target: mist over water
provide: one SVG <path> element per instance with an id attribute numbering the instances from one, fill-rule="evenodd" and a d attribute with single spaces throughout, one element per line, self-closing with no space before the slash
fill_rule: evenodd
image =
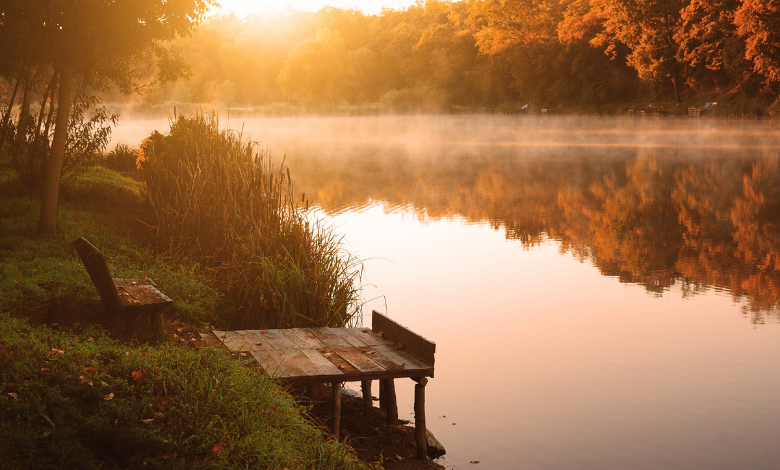
<path id="1" fill-rule="evenodd" d="M 428 426 L 447 448 L 446 466 L 464 469 L 478 459 L 480 468 L 579 469 L 776 469 L 780 463 L 780 323 L 780 128 L 778 122 L 504 116 L 414 116 L 252 118 L 221 120 L 270 151 L 274 162 L 288 164 L 296 187 L 345 236 L 346 248 L 365 259 L 367 312 L 377 309 L 437 343 L 436 377 L 428 384 Z M 121 122 L 113 140 L 135 145 L 154 129 L 166 131 L 168 120 Z M 411 419 L 412 381 L 397 382 L 401 418 Z"/>

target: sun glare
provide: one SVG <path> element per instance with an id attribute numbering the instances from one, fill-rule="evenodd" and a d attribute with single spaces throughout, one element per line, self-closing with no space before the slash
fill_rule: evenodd
<path id="1" fill-rule="evenodd" d="M 225 14 L 233 13 L 240 17 L 252 14 L 289 8 L 305 11 L 315 11 L 327 6 L 345 9 L 356 8 L 368 14 L 379 14 L 383 8 L 402 9 L 414 4 L 414 0 L 290 0 L 263 2 L 251 0 L 220 0 L 221 7 L 212 13 Z"/>

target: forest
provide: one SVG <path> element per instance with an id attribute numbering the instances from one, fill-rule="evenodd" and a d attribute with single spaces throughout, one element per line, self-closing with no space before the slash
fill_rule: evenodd
<path id="1" fill-rule="evenodd" d="M 448 1 L 427 0 L 403 10 L 384 9 L 380 15 L 367 15 L 358 10 L 327 8 L 314 12 L 287 10 L 244 18 L 221 16 L 208 18 L 191 36 L 175 40 L 172 46 L 192 69 L 188 80 L 176 80 L 152 89 L 142 98 L 148 103 L 213 103 L 235 107 L 268 105 L 272 103 L 321 104 L 380 104 L 382 109 L 396 111 L 457 111 L 459 107 L 524 112 L 547 108 L 552 110 L 611 113 L 653 103 L 666 103 L 667 110 L 682 102 L 695 107 L 717 101 L 732 114 L 774 112 L 780 87 L 780 6 L 769 0 L 477 0 Z"/>

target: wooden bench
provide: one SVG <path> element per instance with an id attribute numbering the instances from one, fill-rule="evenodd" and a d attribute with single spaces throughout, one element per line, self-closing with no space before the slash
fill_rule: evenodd
<path id="1" fill-rule="evenodd" d="M 158 290 L 154 282 L 150 278 L 138 279 L 130 279 L 112 278 L 102 253 L 87 240 L 82 237 L 72 242 L 101 298 L 104 305 L 110 316 L 120 324 L 126 334 L 140 336 L 159 335 L 163 334 L 163 311 L 172 305 L 172 300 Z"/>
<path id="2" fill-rule="evenodd" d="M 286 383 L 310 385 L 320 383 L 331 383 L 334 414 L 332 426 L 335 435 L 340 437 L 341 382 L 361 382 L 364 400 L 372 405 L 371 384 L 373 380 L 380 380 L 380 408 L 385 409 L 388 423 L 397 424 L 398 412 L 394 382 L 395 378 L 410 378 L 416 382 L 414 406 L 415 420 L 415 435 L 418 459 L 428 458 L 429 439 L 439 445 L 427 430 L 425 421 L 425 387 L 429 377 L 434 377 L 434 364 L 435 344 L 379 313 L 374 311 L 372 315 L 372 328 L 305 328 L 227 331 L 213 331 L 213 335 L 202 335 L 207 344 L 224 347 L 247 356 L 251 355 L 268 375 Z M 443 454 L 442 448 L 435 456 Z"/>

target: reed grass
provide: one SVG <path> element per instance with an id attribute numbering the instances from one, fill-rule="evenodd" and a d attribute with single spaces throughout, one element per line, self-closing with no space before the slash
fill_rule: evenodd
<path id="1" fill-rule="evenodd" d="M 169 135 L 154 133 L 141 143 L 138 162 L 143 174 L 148 197 L 154 212 L 156 237 L 163 249 L 173 256 L 194 258 L 211 269 L 219 283 L 239 307 L 229 319 L 233 327 L 254 328 L 313 326 L 343 326 L 358 321 L 360 262 L 343 249 L 341 239 L 320 221 L 314 220 L 305 200 L 295 198 L 289 171 L 284 165 L 275 168 L 267 151 L 263 151 L 239 132 L 220 128 L 218 118 L 200 113 L 192 117 L 178 116 L 172 121 Z"/>

